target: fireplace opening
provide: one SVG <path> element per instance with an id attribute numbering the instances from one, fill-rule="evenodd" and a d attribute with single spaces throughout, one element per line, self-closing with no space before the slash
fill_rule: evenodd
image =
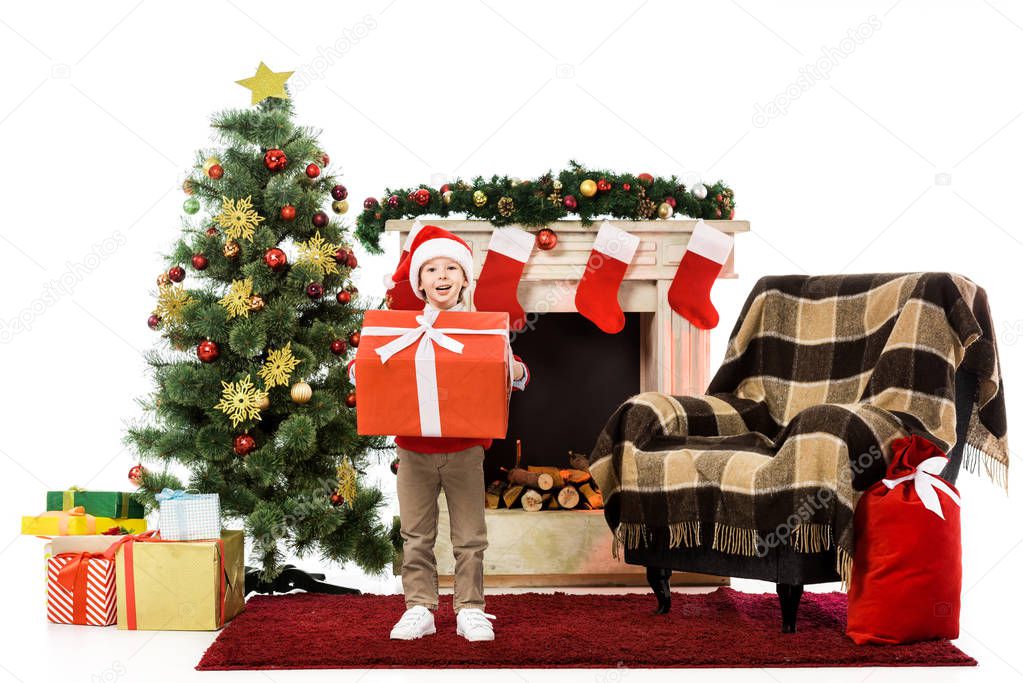
<path id="1" fill-rule="evenodd" d="M 514 464 L 517 438 L 522 442 L 522 465 L 544 465 L 566 467 L 568 450 L 589 455 L 601 430 L 612 413 L 623 401 L 640 392 L 640 313 L 625 313 L 625 328 L 616 334 L 606 334 L 577 312 L 546 313 L 534 318 L 532 328 L 514 335 L 512 347 L 531 370 L 530 384 L 524 392 L 514 392 L 510 403 L 509 426 L 506 439 L 495 439 L 485 458 L 486 482 L 505 478 L 500 467 L 511 468 Z"/>

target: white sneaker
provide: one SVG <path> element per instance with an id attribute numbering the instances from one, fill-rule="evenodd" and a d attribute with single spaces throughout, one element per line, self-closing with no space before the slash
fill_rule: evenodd
<path id="1" fill-rule="evenodd" d="M 489 620 L 496 619 L 494 615 L 488 614 L 477 608 L 463 608 L 457 613 L 456 622 L 457 626 L 456 631 L 458 635 L 463 637 L 470 641 L 490 641 L 495 639 L 493 628 Z"/>
<path id="2" fill-rule="evenodd" d="M 395 624 L 390 634 L 391 639 L 410 640 L 437 633 L 432 612 L 427 608 L 421 605 L 417 605 L 406 610 L 399 621 Z"/>

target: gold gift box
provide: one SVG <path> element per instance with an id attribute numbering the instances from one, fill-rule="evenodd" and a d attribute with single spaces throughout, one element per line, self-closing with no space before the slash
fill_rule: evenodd
<path id="1" fill-rule="evenodd" d="M 244 533 L 239 530 L 223 530 L 220 544 L 216 540 L 196 541 L 164 541 L 157 539 L 140 539 L 119 548 L 116 557 L 118 629 L 157 630 L 217 630 L 244 609 Z M 222 543 L 223 557 L 219 554 Z"/>

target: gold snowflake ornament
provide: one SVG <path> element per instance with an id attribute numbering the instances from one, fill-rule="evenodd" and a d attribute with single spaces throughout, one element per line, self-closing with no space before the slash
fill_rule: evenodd
<path id="1" fill-rule="evenodd" d="M 346 503 L 351 504 L 355 497 L 357 492 L 356 478 L 357 476 L 356 470 L 349 459 L 345 458 L 343 463 L 337 467 L 337 476 L 338 480 L 337 493 L 343 497 Z"/>
<path id="2" fill-rule="evenodd" d="M 224 228 L 225 234 L 231 239 L 245 238 L 251 241 L 254 234 L 254 229 L 264 220 L 252 207 L 251 195 L 244 199 L 236 200 L 226 197 L 222 197 L 222 212 L 215 217 L 219 225 Z"/>
<path id="3" fill-rule="evenodd" d="M 228 383 L 222 380 L 223 389 L 221 400 L 215 407 L 225 413 L 231 420 L 232 426 L 236 427 L 239 423 L 251 419 L 261 420 L 259 406 L 267 397 L 267 392 L 252 385 L 250 378 L 246 376 L 241 381 Z"/>
<path id="4" fill-rule="evenodd" d="M 339 272 L 335 255 L 340 246 L 325 241 L 317 230 L 314 236 L 306 242 L 296 244 L 299 251 L 297 262 L 302 263 L 309 263 L 318 268 L 323 275 Z"/>
<path id="5" fill-rule="evenodd" d="M 244 280 L 236 280 L 232 282 L 230 289 L 227 295 L 218 301 L 219 303 L 227 308 L 229 318 L 233 318 L 237 316 L 247 317 L 250 309 L 250 305 L 249 301 L 252 294 L 253 282 L 251 278 L 247 278 Z"/>
<path id="6" fill-rule="evenodd" d="M 269 351 L 267 360 L 259 370 L 259 374 L 264 381 L 264 385 L 269 389 L 275 386 L 283 386 L 288 384 L 291 373 L 301 361 L 292 356 L 290 340 L 283 348 Z"/>
<path id="7" fill-rule="evenodd" d="M 182 319 L 182 314 L 184 307 L 193 302 L 187 291 L 183 285 L 164 285 L 159 288 L 157 306 L 153 312 L 161 318 L 161 322 L 172 324 L 180 323 Z"/>

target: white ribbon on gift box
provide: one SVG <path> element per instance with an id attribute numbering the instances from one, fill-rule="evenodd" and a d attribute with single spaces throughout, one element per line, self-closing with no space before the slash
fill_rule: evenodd
<path id="1" fill-rule="evenodd" d="M 454 334 L 491 335 L 504 335 L 510 375 L 510 381 L 514 379 L 513 359 L 507 329 L 500 328 L 482 329 L 460 328 L 438 328 L 433 326 L 441 310 L 437 309 L 427 309 L 415 318 L 418 326 L 414 328 L 374 326 L 363 326 L 360 336 L 397 336 L 397 338 L 375 349 L 383 364 L 400 351 L 419 341 L 415 353 L 415 360 L 418 403 L 422 436 L 442 436 L 439 406 L 439 390 L 436 373 L 436 360 L 434 343 L 456 354 L 462 354 L 464 344 L 448 336 Z M 349 373 L 354 381 L 354 364 Z"/>
<path id="2" fill-rule="evenodd" d="M 940 490 L 946 493 L 956 505 L 961 507 L 960 497 L 952 490 L 946 482 L 936 476 L 941 473 L 948 461 L 945 457 L 938 456 L 926 459 L 919 464 L 914 473 L 894 479 L 882 479 L 883 483 L 890 489 L 894 489 L 898 484 L 912 480 L 914 484 L 915 490 L 925 508 L 937 514 L 941 519 L 945 519 L 936 489 Z"/>

